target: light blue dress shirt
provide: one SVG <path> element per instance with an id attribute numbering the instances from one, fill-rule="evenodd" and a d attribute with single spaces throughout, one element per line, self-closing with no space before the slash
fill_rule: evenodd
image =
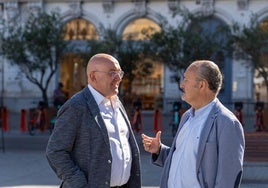
<path id="1" fill-rule="evenodd" d="M 176 142 L 176 149 L 173 154 L 171 164 L 168 181 L 168 188 L 201 188 L 196 175 L 197 174 L 196 169 L 197 152 L 201 134 L 206 120 L 212 108 L 215 103 L 215 99 L 212 102 L 201 108 L 195 111 L 191 108 L 191 115 L 184 125 L 182 127 L 177 137 Z"/>

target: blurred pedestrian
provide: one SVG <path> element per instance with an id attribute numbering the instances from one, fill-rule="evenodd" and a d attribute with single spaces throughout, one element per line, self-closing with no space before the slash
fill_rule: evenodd
<path id="1" fill-rule="evenodd" d="M 65 86 L 60 82 L 59 81 L 57 88 L 54 90 L 53 95 L 53 103 L 56 108 L 58 108 L 58 107 L 63 105 L 66 100 L 67 99 L 66 94 L 63 90 L 63 86 Z"/>
<path id="2" fill-rule="evenodd" d="M 159 91 L 158 95 L 155 97 L 154 106 L 154 117 L 153 121 L 154 121 L 153 129 L 156 134 L 157 132 L 162 130 L 162 116 L 163 100 L 163 95 L 162 88 L 160 88 Z"/>
<path id="3" fill-rule="evenodd" d="M 119 85 L 122 80 L 124 73 L 121 69 L 118 61 L 110 55 L 106 54 L 96 54 L 88 61 L 87 70 L 88 85 L 82 90 L 69 99 L 61 108 L 58 113 L 57 120 L 52 134 L 49 139 L 46 151 L 46 155 L 50 165 L 57 175 L 62 181 L 61 188 L 108 188 L 112 187 L 129 188 L 141 188 L 140 155 L 139 149 L 132 131 L 131 126 L 124 108 L 117 96 Z"/>
<path id="4" fill-rule="evenodd" d="M 140 133 L 139 132 L 141 131 L 142 127 L 142 114 L 141 116 L 142 108 L 142 103 L 140 97 L 139 97 L 134 101 L 133 106 L 133 110 L 132 125 L 134 132 Z"/>
<path id="5" fill-rule="evenodd" d="M 154 164 L 163 167 L 163 170 L 160 184 L 160 188 L 238 188 L 241 182 L 243 167 L 243 161 L 245 146 L 244 132 L 241 124 L 232 112 L 225 107 L 219 100 L 217 96 L 220 90 L 222 83 L 222 75 L 217 65 L 211 61 L 203 60 L 192 62 L 185 72 L 183 80 L 180 85 L 182 92 L 182 99 L 191 105 L 191 108 L 184 113 L 181 119 L 180 125 L 171 147 L 169 147 L 161 143 L 161 132 L 158 132 L 154 138 L 143 134 L 142 137 L 145 151 L 152 153 L 152 160 Z"/>

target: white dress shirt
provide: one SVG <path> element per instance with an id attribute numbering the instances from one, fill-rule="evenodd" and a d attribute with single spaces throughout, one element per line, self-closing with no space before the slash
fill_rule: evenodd
<path id="1" fill-rule="evenodd" d="M 129 131 L 127 125 L 123 116 L 119 108 L 118 101 L 118 97 L 116 96 L 111 100 L 104 97 L 97 91 L 89 85 L 88 86 L 96 101 L 99 106 L 100 112 L 102 116 L 106 126 L 108 132 L 112 157 L 111 178 L 110 186 L 120 186 L 125 184 L 129 181 L 132 159 L 130 146 L 128 141 L 129 137 Z"/>
<path id="2" fill-rule="evenodd" d="M 176 142 L 176 149 L 173 154 L 169 174 L 168 184 L 168 188 L 201 188 L 197 178 L 196 165 L 197 155 L 200 138 L 201 133 L 204 127 L 205 122 L 212 108 L 215 103 L 215 100 L 210 103 L 202 108 L 195 111 L 195 113 L 191 108 L 191 114 L 189 118 L 182 127 L 177 137 Z"/>

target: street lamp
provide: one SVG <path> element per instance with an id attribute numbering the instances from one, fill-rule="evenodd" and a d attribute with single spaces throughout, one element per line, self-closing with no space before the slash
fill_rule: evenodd
<path id="1" fill-rule="evenodd" d="M 4 30 L 4 13 L 3 15 L 4 8 L 4 4 L 2 3 L 0 3 L 0 18 L 1 24 L 0 33 L 1 31 L 0 40 L 0 58 L 3 54 L 2 47 L 3 42 L 2 40 L 4 36 L 5 31 Z M 2 58 L 1 67 L 2 82 L 1 85 L 1 94 L 0 103 L 1 113 L 4 107 L 4 62 L 2 57 L 1 60 Z"/>
<path id="2" fill-rule="evenodd" d="M 2 75 L 1 79 L 2 77 L 1 82 L 2 80 L 1 87 L 2 87 L 1 90 L 1 94 L 0 101 L 1 109 L 5 108 L 4 107 L 4 62 L 2 59 L 1 66 L 1 77 Z M 1 47 L 0 50 L 0 56 L 2 54 L 1 51 Z M 2 45 L 1 41 L 0 44 L 1 45 Z"/>
<path id="3" fill-rule="evenodd" d="M 4 108 L 4 62 L 2 58 L 1 67 L 2 82 L 1 87 L 2 85 L 1 92 L 0 103 L 1 107 L 0 108 L 1 111 L 0 116 L 1 114 L 0 121 L 1 135 L 2 151 L 5 152 L 5 142 L 4 138 L 3 121 L 3 116 L 2 116 Z M 0 36 L 0 56 L 2 56 L 2 36 Z M 3 36 L 3 31 L 2 34 Z"/>
<path id="4" fill-rule="evenodd" d="M 5 152 L 5 142 L 4 137 L 3 122 L 3 118 L 2 114 L 4 109 L 4 95 L 3 97 L 4 93 L 4 62 L 3 59 L 1 63 L 2 65 L 1 71 L 2 75 L 2 83 L 1 98 L 1 102 L 0 100 L 1 106 L 1 112 L 0 110 L 1 114 L 0 115 L 1 115 L 0 122 L 1 133 L 2 151 Z M 0 50 L 2 47 L 2 43 L 0 40 L 0 46 L 1 44 Z M 2 54 L 1 52 L 0 55 Z"/>
<path id="5" fill-rule="evenodd" d="M 4 107 L 4 61 L 2 57 L 1 59 L 2 61 L 0 62 L 1 64 L 1 92 L 0 103 L 0 107 L 2 111 Z M 3 54 L 2 47 L 2 38 L 3 36 L 0 36 L 0 58 Z M 2 34 L 3 35 L 3 32 L 1 32 Z"/>

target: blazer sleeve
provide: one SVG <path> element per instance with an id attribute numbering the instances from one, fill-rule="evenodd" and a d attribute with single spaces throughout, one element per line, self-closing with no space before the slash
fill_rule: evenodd
<path id="1" fill-rule="evenodd" d="M 152 163 L 157 166 L 163 167 L 165 162 L 170 150 L 170 147 L 167 146 L 163 144 L 161 144 L 161 148 L 159 153 L 158 155 L 156 154 L 152 154 Z"/>
<path id="2" fill-rule="evenodd" d="M 152 163 L 158 166 L 163 167 L 168 157 L 168 163 L 167 165 L 168 167 L 171 161 L 171 156 L 169 156 L 169 154 L 172 155 L 175 149 L 176 140 L 179 132 L 181 128 L 188 119 L 189 117 L 189 110 L 183 114 L 183 115 L 180 122 L 178 131 L 177 131 L 176 135 L 173 140 L 171 147 L 167 146 L 168 145 L 161 144 L 161 148 L 159 154 L 160 155 L 152 154 Z"/>
<path id="3" fill-rule="evenodd" d="M 218 164 L 217 175 L 215 184 L 215 188 L 239 187 L 241 180 L 243 168 L 243 162 L 245 146 L 244 132 L 242 126 L 235 118 L 227 119 L 221 119 L 219 118 L 217 124 L 225 124 L 225 126 L 217 126 L 222 129 L 218 132 Z M 226 124 L 230 124 L 227 127 Z"/>
<path id="4" fill-rule="evenodd" d="M 68 105 L 64 105 L 60 110 L 57 119 L 55 127 L 51 136 L 48 142 L 46 150 L 46 156 L 50 166 L 61 180 L 70 187 L 74 187 L 81 188 L 87 186 L 87 180 L 85 174 L 81 170 L 74 162 L 71 155 L 75 141 L 77 132 L 79 126 L 79 122 L 81 122 L 79 114 L 78 113 L 82 110 L 75 109 Z"/>

